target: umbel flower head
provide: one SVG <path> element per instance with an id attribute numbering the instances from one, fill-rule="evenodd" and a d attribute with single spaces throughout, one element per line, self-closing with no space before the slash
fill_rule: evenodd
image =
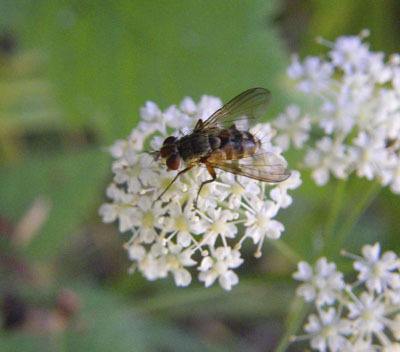
<path id="1" fill-rule="evenodd" d="M 381 253 L 379 242 L 373 245 L 365 245 L 362 249 L 362 256 L 344 253 L 344 255 L 354 260 L 353 266 L 357 273 L 355 281 L 346 283 L 343 273 L 337 271 L 335 263 L 330 263 L 324 258 L 320 258 L 313 267 L 305 262 L 299 262 L 297 272 L 292 276 L 301 282 L 296 293 L 306 301 L 313 304 L 315 311 L 309 316 L 304 328 L 306 334 L 295 339 L 308 339 L 312 349 L 322 352 L 363 351 L 397 351 L 400 347 L 400 258 L 392 251 Z"/>
<path id="2" fill-rule="evenodd" d="M 325 185 L 332 176 L 345 180 L 351 173 L 369 180 L 375 179 L 385 186 L 389 186 L 394 193 L 400 193 L 400 55 L 394 54 L 387 60 L 382 52 L 374 52 L 363 40 L 367 33 L 363 32 L 360 36 L 341 36 L 333 43 L 323 40 L 319 41 L 328 47 L 329 51 L 324 55 L 307 57 L 301 61 L 296 55 L 287 71 L 289 78 L 295 82 L 297 89 L 310 99 L 312 108 L 302 112 L 298 106 L 292 105 L 275 120 L 274 125 L 278 132 L 275 141 L 284 151 L 291 146 L 298 149 L 305 148 L 304 166 L 312 170 L 312 177 L 318 185 Z"/>
<path id="3" fill-rule="evenodd" d="M 216 97 L 203 96 L 197 104 L 190 98 L 185 98 L 178 107 L 173 105 L 162 112 L 155 103 L 149 102 L 140 110 L 140 121 L 137 126 L 125 140 L 117 140 L 110 149 L 114 160 L 112 166 L 114 178 L 107 190 L 108 203 L 103 204 L 99 210 L 104 222 L 108 223 L 118 221 L 120 232 L 127 232 L 131 237 L 125 246 L 132 263 L 131 271 L 139 270 L 146 279 L 151 280 L 172 276 L 177 286 L 186 286 L 191 283 L 192 275 L 197 274 L 198 279 L 207 287 L 218 281 L 223 288 L 229 291 L 239 280 L 235 271 L 243 262 L 241 250 L 242 243 L 246 240 L 253 242 L 256 256 L 260 256 L 263 243 L 268 239 L 275 240 L 279 238 L 284 230 L 284 225 L 275 219 L 280 209 L 291 205 L 292 199 L 287 191 L 298 187 L 301 183 L 298 171 L 293 171 L 287 180 L 271 188 L 264 183 L 220 171 L 216 181 L 206 185 L 199 195 L 196 208 L 194 205 L 200 184 L 210 178 L 206 169 L 202 167 L 197 167 L 179 177 L 169 190 L 159 199 L 160 194 L 176 175 L 176 171 L 169 171 L 160 161 L 156 161 L 149 153 L 144 152 L 145 148 L 159 150 L 166 137 L 172 134 L 178 138 L 193 129 L 198 119 L 205 119 L 222 106 L 221 101 Z M 257 124 L 250 132 L 262 138 L 263 148 L 280 158 L 280 149 L 269 143 L 274 131 L 269 124 Z"/>

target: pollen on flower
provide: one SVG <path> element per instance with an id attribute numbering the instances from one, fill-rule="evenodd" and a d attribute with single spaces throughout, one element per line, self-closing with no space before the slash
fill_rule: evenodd
<path id="1" fill-rule="evenodd" d="M 150 228 L 154 226 L 154 216 L 152 212 L 149 211 L 145 213 L 143 217 L 143 221 L 142 223 L 143 227 L 148 228 Z"/>
<path id="2" fill-rule="evenodd" d="M 231 187 L 231 193 L 237 196 L 240 196 L 245 193 L 245 189 L 238 183 L 234 183 Z"/>
<path id="3" fill-rule="evenodd" d="M 224 222 L 220 221 L 216 220 L 218 221 L 213 222 L 212 226 L 211 224 L 210 230 L 215 232 L 218 233 L 224 233 L 226 229 L 226 226 Z"/>
<path id="4" fill-rule="evenodd" d="M 197 167 L 180 177 L 166 193 L 159 197 L 177 173 L 168 171 L 162 161 L 154 159 L 142 149 L 148 145 L 159 151 L 167 135 L 182 136 L 180 131 L 193 129 L 199 118 L 205 119 L 222 106 L 218 98 L 203 96 L 197 104 L 190 98 L 185 98 L 179 106 L 172 106 L 163 111 L 154 103 L 148 101 L 140 111 L 141 118 L 137 126 L 126 140 L 118 140 L 110 149 L 114 160 L 112 166 L 114 179 L 107 192 L 110 202 L 102 205 L 99 212 L 105 222 L 119 221 L 120 232 L 131 232 L 132 236 L 125 245 L 130 259 L 133 263 L 129 272 L 139 272 L 150 281 L 171 276 L 177 286 L 187 286 L 191 283 L 193 274 L 207 287 L 217 281 L 224 290 L 229 290 L 240 281 L 234 270 L 243 263 L 240 250 L 245 239 L 257 244 L 256 255 L 261 256 L 263 242 L 278 238 L 283 231 L 283 225 L 275 219 L 280 209 L 289 206 L 292 200 L 287 192 L 300 186 L 301 180 L 298 172 L 294 171 L 288 180 L 269 189 L 270 197 L 264 184 L 245 177 L 235 177 L 231 174 L 220 172 L 215 182 L 207 184 L 200 193 L 196 208 L 194 204 L 200 184 L 210 178 L 205 168 Z M 256 129 L 271 137 L 275 134 L 269 124 L 259 124 Z M 280 150 L 272 145 L 270 140 L 266 140 L 266 149 L 279 156 Z M 305 137 L 295 135 L 296 143 L 300 143 Z M 300 123 L 304 130 L 305 123 Z M 239 224 L 244 225 L 244 229 Z"/>
<path id="5" fill-rule="evenodd" d="M 182 214 L 175 219 L 175 225 L 178 232 L 183 231 L 189 231 L 189 226 L 187 222 L 187 220 Z"/>
<path id="6" fill-rule="evenodd" d="M 267 226 L 268 222 L 268 218 L 266 218 L 263 214 L 259 213 L 258 212 L 256 219 L 256 226 L 261 227 L 259 228 L 263 228 Z"/>

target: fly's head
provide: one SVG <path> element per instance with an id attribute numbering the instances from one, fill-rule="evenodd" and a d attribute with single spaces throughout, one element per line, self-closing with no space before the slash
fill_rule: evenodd
<path id="1" fill-rule="evenodd" d="M 165 139 L 161 148 L 159 152 L 158 157 L 160 157 L 165 160 L 166 165 L 169 171 L 170 170 L 178 170 L 181 164 L 181 158 L 178 151 L 177 144 L 176 145 L 177 138 L 173 136 L 170 136 Z"/>

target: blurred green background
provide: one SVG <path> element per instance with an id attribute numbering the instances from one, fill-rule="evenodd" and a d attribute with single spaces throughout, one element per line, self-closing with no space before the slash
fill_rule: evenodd
<path id="1" fill-rule="evenodd" d="M 111 181 L 110 158 L 104 148 L 119 138 L 124 138 L 137 123 L 139 107 L 147 100 L 153 100 L 163 108 L 179 102 L 184 96 L 216 95 L 225 100 L 250 87 L 263 86 L 273 91 L 273 102 L 268 117 L 273 117 L 292 101 L 301 101 L 284 74 L 292 51 L 305 55 L 322 53 L 325 49 L 314 42 L 317 35 L 333 41 L 338 35 L 359 33 L 364 27 L 371 30 L 369 41 L 374 49 L 390 53 L 400 51 L 400 2 L 395 0 L 334 0 L 241 1 L 237 0 L 84 1 L 38 0 L 26 1 L 0 0 L 0 290 L 1 312 L 0 351 L 299 351 L 300 346 L 287 347 L 287 336 L 296 332 L 299 304 L 293 298 L 294 287 L 290 277 L 296 266 L 282 255 L 282 247 L 288 246 L 302 258 L 312 260 L 319 255 L 326 227 L 330 226 L 332 249 L 335 242 L 335 226 L 325 221 L 333 216 L 352 230 L 345 243 L 346 248 L 357 252 L 360 245 L 380 240 L 384 247 L 399 251 L 399 199 L 386 190 L 378 191 L 370 183 L 352 179 L 345 185 L 337 182 L 320 189 L 313 184 L 307 174 L 303 174 L 304 185 L 294 193 L 295 204 L 278 216 L 287 227 L 281 243 L 266 243 L 263 259 L 254 260 L 250 251 L 240 271 L 240 284 L 228 293 L 217 287 L 206 289 L 196 283 L 185 289 L 175 287 L 170 280 L 147 282 L 139 275 L 127 276 L 128 262 L 116 226 L 102 225 L 96 211 L 104 199 L 105 186 Z M 357 223 L 348 213 L 366 212 Z M 296 155 L 288 155 L 291 165 L 296 168 Z M 338 260 L 336 250 L 329 257 Z"/>

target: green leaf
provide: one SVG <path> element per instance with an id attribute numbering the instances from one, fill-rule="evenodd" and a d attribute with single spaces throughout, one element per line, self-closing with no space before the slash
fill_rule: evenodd
<path id="1" fill-rule="evenodd" d="M 36 257 L 45 258 L 56 253 L 76 228 L 85 220 L 89 213 L 95 210 L 103 194 L 104 180 L 109 168 L 109 156 L 100 150 L 88 150 L 79 152 L 62 154 L 49 157 L 32 157 L 23 163 L 0 169 L 0 192 L 2 196 L 0 200 L 0 213 L 9 217 L 17 222 L 29 208 L 37 197 L 42 197 L 50 203 L 50 211 L 42 229 L 34 235 L 27 247 L 28 253 Z"/>
<path id="2" fill-rule="evenodd" d="M 224 291 L 221 287 L 217 286 L 206 289 L 204 287 L 188 288 L 179 291 L 173 290 L 166 291 L 164 290 L 153 296 L 142 301 L 138 306 L 145 312 L 150 312 L 162 315 L 168 312 L 168 315 L 181 318 L 194 315 L 201 314 L 233 319 L 243 319 L 247 318 L 251 319 L 271 317 L 273 315 L 280 315 L 285 313 L 287 309 L 287 302 L 291 299 L 292 293 L 290 286 L 283 284 L 274 285 L 274 284 L 252 280 L 242 280 L 239 285 L 229 292 Z"/>
<path id="3" fill-rule="evenodd" d="M 10 332 L 6 333 L 2 332 L 0 335 L 0 343 L 2 351 L 13 352 L 35 352 L 39 351 L 46 352 L 52 352 L 51 345 L 47 336 L 36 336 L 31 334 Z"/>
<path id="4" fill-rule="evenodd" d="M 139 107 L 147 100 L 153 100 L 163 106 L 178 103 L 185 96 L 189 95 L 197 98 L 203 94 L 214 94 L 226 100 L 250 87 L 261 86 L 269 88 L 273 94 L 272 112 L 277 112 L 285 101 L 284 87 L 280 84 L 288 59 L 277 33 L 271 24 L 275 9 L 275 1 L 269 2 L 267 7 L 262 1 L 245 2 L 228 0 L 184 1 L 177 0 L 163 1 L 117 1 L 105 4 L 94 4 L 71 1 L 43 1 L 27 1 L 23 11 L 24 16 L 19 15 L 18 27 L 24 47 L 38 47 L 48 55 L 48 65 L 47 74 L 55 89 L 59 102 L 67 112 L 67 120 L 78 125 L 89 125 L 98 129 L 106 139 L 107 143 L 128 133 L 134 126 L 137 119 Z"/>
<path id="5" fill-rule="evenodd" d="M 23 332 L 12 332 L 0 335 L 2 351 L 13 352 L 48 351 L 64 351 L 85 352 L 89 351 L 104 352 L 120 352 L 133 351 L 137 352 L 176 351 L 229 351 L 225 348 L 211 347 L 195 336 L 181 329 L 175 327 L 173 323 L 165 322 L 159 322 L 135 311 L 131 304 L 116 295 L 99 288 L 92 288 L 85 286 L 79 286 L 75 291 L 80 297 L 82 308 L 71 324 L 70 328 L 66 331 L 52 332 L 43 332 L 37 336 Z"/>
<path id="6" fill-rule="evenodd" d="M 158 351 L 162 350 L 181 351 L 187 351 L 189 345 L 191 351 L 202 351 L 207 350 L 206 345 L 202 343 L 194 337 L 176 328 L 171 324 L 167 324 L 155 321 L 134 311 L 127 302 L 105 291 L 83 288 L 79 289 L 80 296 L 83 300 L 83 310 L 81 313 L 82 324 L 83 324 L 81 331 L 75 331 L 71 330 L 67 335 L 65 341 L 68 351 L 80 351 L 84 352 L 88 351 L 105 352 L 112 351 L 116 352 L 137 351 Z"/>

